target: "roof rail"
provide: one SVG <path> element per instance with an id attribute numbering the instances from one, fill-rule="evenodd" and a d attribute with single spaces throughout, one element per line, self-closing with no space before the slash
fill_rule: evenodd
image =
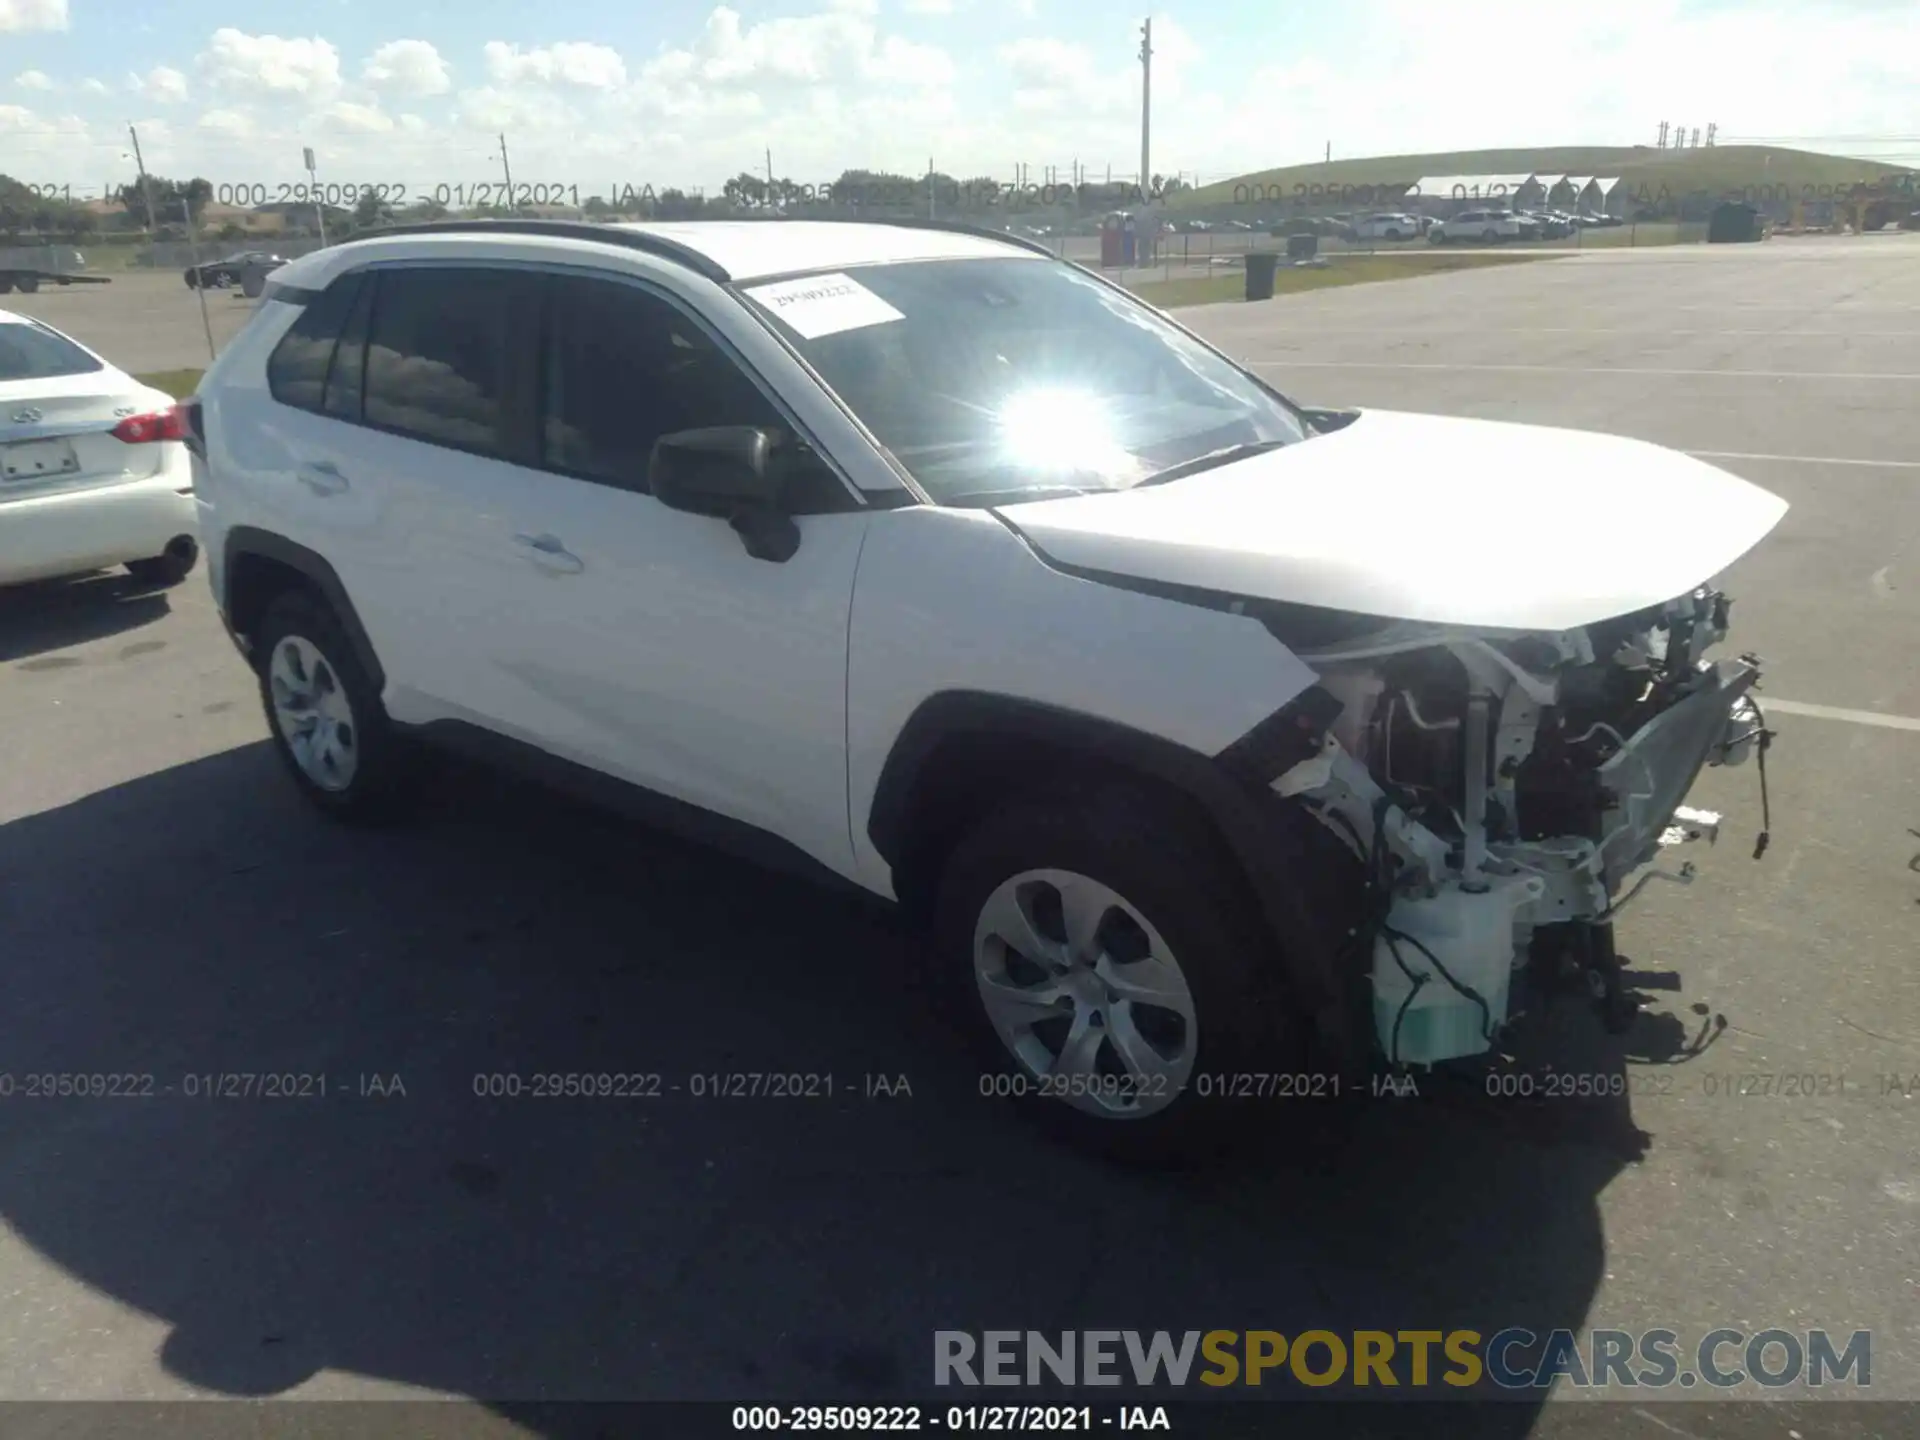
<path id="1" fill-rule="evenodd" d="M 510 234 L 541 235 L 590 241 L 636 250 L 681 264 L 715 283 L 726 284 L 733 278 L 725 268 L 698 249 L 649 231 L 630 229 L 620 225 L 580 221 L 513 218 L 509 219 L 455 219 L 392 226 L 356 235 L 344 243 L 406 235 L 429 234 Z"/>

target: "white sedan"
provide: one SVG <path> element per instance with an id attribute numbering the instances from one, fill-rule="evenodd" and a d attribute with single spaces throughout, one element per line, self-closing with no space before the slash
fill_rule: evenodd
<path id="1" fill-rule="evenodd" d="M 0 586 L 122 565 L 143 585 L 176 585 L 193 569 L 198 551 L 185 413 L 168 394 L 145 386 L 75 340 L 38 320 L 0 309 Z"/>

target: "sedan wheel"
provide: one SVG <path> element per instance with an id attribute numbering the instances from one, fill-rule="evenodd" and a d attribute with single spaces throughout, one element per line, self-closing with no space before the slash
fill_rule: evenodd
<path id="1" fill-rule="evenodd" d="M 975 980 L 989 1021 L 1010 1053 L 1057 1097 L 1075 1108 L 1103 1117 L 1147 1116 L 1173 1103 L 1189 1080 L 1197 1051 L 1198 1029 L 1194 998 L 1186 975 L 1166 941 L 1128 900 L 1108 885 L 1070 870 L 1025 871 L 999 884 L 982 906 L 973 944 Z"/>
<path id="2" fill-rule="evenodd" d="M 344 792 L 351 784 L 359 763 L 359 734 L 351 703 L 335 669 L 312 641 L 291 633 L 280 639 L 269 660 L 268 677 L 275 723 L 300 771 L 316 786 L 328 792 Z"/>

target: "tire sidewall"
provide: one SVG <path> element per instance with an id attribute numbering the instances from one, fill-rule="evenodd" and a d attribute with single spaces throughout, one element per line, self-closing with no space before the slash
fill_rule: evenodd
<path id="1" fill-rule="evenodd" d="M 383 817 L 399 788 L 395 753 L 398 743 L 377 692 L 331 608 L 310 594 L 293 590 L 276 599 L 268 608 L 259 628 L 256 672 L 263 709 L 275 751 L 305 797 L 328 814 L 355 819 Z M 270 676 L 272 658 L 281 641 L 290 636 L 302 638 L 315 647 L 339 681 L 351 708 L 358 754 L 353 779 L 341 790 L 328 790 L 313 782 L 294 756 L 275 713 Z"/>
<path id="2" fill-rule="evenodd" d="M 1259 1107 L 1203 1096 L 1199 1077 L 1304 1069 L 1309 1052 L 1300 1016 L 1287 999 L 1279 955 L 1233 875 L 1222 870 L 1222 852 L 1144 806 L 1129 806 L 1125 796 L 1011 808 L 987 820 L 956 848 L 949 862 L 935 910 L 933 944 L 944 988 L 981 1062 L 981 1101 L 1012 1106 L 1077 1142 L 1122 1158 L 1175 1158 L 1221 1148 L 1259 1117 Z M 1172 1103 L 1140 1118 L 1106 1118 L 1077 1109 L 1063 1099 L 1033 1093 L 1031 1072 L 1002 1042 L 985 1010 L 975 979 L 975 932 L 981 907 L 996 888 L 1017 873 L 1047 868 L 1076 871 L 1113 888 L 1156 929 L 1179 964 L 1193 998 L 1198 1037 L 1196 1058 L 1186 1088 Z M 1027 1081 L 1028 1093 L 999 1099 L 991 1086 L 1000 1075 Z"/>

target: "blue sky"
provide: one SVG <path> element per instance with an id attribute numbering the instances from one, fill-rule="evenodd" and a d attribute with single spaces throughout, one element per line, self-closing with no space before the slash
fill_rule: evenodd
<path id="1" fill-rule="evenodd" d="M 324 179 L 427 185 L 498 178 L 494 136 L 506 131 L 518 181 L 714 186 L 772 152 L 777 173 L 822 182 L 851 166 L 993 175 L 1133 172 L 1139 157 L 1137 30 L 1150 4 L 1157 34 L 1153 169 L 1205 180 L 1321 156 L 1540 143 L 1650 143 L 1661 120 L 1719 125 L 1722 136 L 1812 137 L 1808 146 L 1920 161 L 1920 0 L 1620 0 L 1581 8 L 1512 0 L 1438 6 L 1430 0 L 1350 0 L 1312 5 L 1261 0 L 1151 0 L 1138 11 L 1104 0 L 627 0 L 474 0 L 406 9 L 365 0 L 256 0 L 244 7 L 208 0 L 0 0 L 0 172 L 89 191 L 127 178 L 125 126 L 137 122 L 150 169 L 245 184 L 296 180 L 302 145 L 318 150 Z M 1906 136 L 1877 146 L 1818 137 Z"/>

